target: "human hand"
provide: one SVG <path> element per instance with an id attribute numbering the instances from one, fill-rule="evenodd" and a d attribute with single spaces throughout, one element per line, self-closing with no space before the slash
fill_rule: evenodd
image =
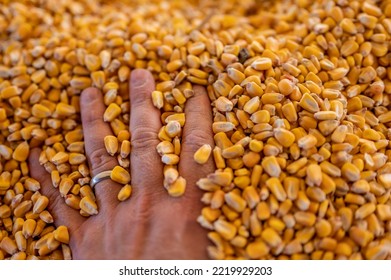
<path id="1" fill-rule="evenodd" d="M 94 187 L 99 211 L 97 215 L 85 218 L 76 211 L 65 204 L 57 189 L 53 188 L 50 176 L 38 162 L 40 151 L 37 147 L 31 151 L 29 161 L 31 175 L 41 183 L 41 193 L 50 199 L 49 211 L 53 214 L 56 226 L 66 225 L 70 233 L 70 245 L 74 259 L 206 259 L 207 233 L 195 220 L 201 212 L 202 204 L 200 200 L 202 193 L 196 186 L 196 181 L 214 171 L 212 159 L 201 167 L 193 159 L 194 152 L 202 145 L 206 143 L 213 145 L 213 140 L 211 128 L 212 116 L 208 97 L 203 87 L 194 87 L 195 95 L 187 101 L 185 110 L 186 120 L 182 137 L 182 150 L 180 155 L 179 172 L 187 181 L 187 188 L 183 197 L 175 198 L 169 196 L 163 186 L 163 167 L 160 157 L 155 150 L 159 141 L 157 134 L 161 127 L 160 112 L 152 105 L 151 94 L 155 87 L 152 75 L 147 70 L 134 70 L 131 75 L 130 86 L 131 119 L 130 125 L 132 149 L 131 156 L 131 168 L 133 193 L 131 198 L 124 202 L 118 202 L 117 195 L 122 186 L 109 179 L 100 182 Z M 104 106 L 102 94 L 96 89 L 90 88 L 83 91 L 81 98 L 81 113 L 86 153 L 92 176 L 104 171 L 113 169 L 118 164 L 116 158 L 109 155 L 106 151 L 103 140 L 106 135 L 112 134 L 109 124 L 103 121 Z"/>

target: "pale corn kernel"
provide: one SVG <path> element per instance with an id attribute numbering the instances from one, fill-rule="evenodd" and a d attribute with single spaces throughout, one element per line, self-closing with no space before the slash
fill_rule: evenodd
<path id="1" fill-rule="evenodd" d="M 222 220 L 217 220 L 213 225 L 215 230 L 226 240 L 230 240 L 234 238 L 237 232 L 237 228 L 232 224 L 226 221 Z"/>
<path id="2" fill-rule="evenodd" d="M 322 182 L 322 171 L 320 166 L 316 164 L 311 164 L 307 166 L 306 171 L 306 184 L 312 187 L 315 186 L 320 186 Z"/>
<path id="3" fill-rule="evenodd" d="M 358 168 L 354 165 L 351 163 L 347 162 L 342 166 L 341 170 L 343 178 L 344 176 L 348 181 L 352 181 L 354 182 L 360 179 L 360 172 Z"/>
<path id="4" fill-rule="evenodd" d="M 241 213 L 242 212 L 243 212 L 246 207 L 247 204 L 245 200 L 239 195 L 234 192 L 230 192 L 225 194 L 225 201 L 227 204 L 229 206 L 237 212 Z"/>
<path id="5" fill-rule="evenodd" d="M 264 157 L 261 164 L 262 164 L 263 169 L 271 176 L 274 177 L 279 177 L 281 172 L 281 168 L 275 156 L 271 156 L 269 157 Z"/>
<path id="6" fill-rule="evenodd" d="M 170 137 L 173 138 L 181 133 L 182 129 L 181 128 L 181 124 L 177 121 L 173 120 L 175 121 L 169 121 L 165 127 L 166 134 Z"/>
<path id="7" fill-rule="evenodd" d="M 227 112 L 232 111 L 233 107 L 233 103 L 227 98 L 223 96 L 221 96 L 215 101 L 215 105 L 218 110 L 222 112 Z"/>
<path id="8" fill-rule="evenodd" d="M 161 159 L 164 164 L 169 165 L 175 165 L 179 163 L 179 156 L 175 154 L 164 154 Z"/>
<path id="9" fill-rule="evenodd" d="M 298 143 L 297 141 L 299 147 L 306 150 L 313 148 L 317 144 L 317 140 L 316 137 L 310 134 L 307 135 L 298 139 Z"/>

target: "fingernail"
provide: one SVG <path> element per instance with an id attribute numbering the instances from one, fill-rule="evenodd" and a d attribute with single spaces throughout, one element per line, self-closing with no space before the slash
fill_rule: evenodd
<path id="1" fill-rule="evenodd" d="M 147 82 L 147 79 L 145 70 L 137 69 L 133 71 L 131 75 L 131 83 L 133 87 L 140 87 L 144 86 Z"/>
<path id="2" fill-rule="evenodd" d="M 81 99 L 83 103 L 87 103 L 87 104 L 93 101 L 96 97 L 97 89 L 95 88 L 88 88 L 84 90 L 82 94 L 82 99 Z"/>

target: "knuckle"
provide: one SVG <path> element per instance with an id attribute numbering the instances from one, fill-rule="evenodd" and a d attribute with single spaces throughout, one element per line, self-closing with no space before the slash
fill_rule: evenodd
<path id="1" fill-rule="evenodd" d="M 96 127 L 97 126 L 103 121 L 101 115 L 95 113 L 97 112 L 93 110 L 83 110 L 82 112 L 83 116 L 82 121 L 83 121 L 83 125 L 86 126 Z"/>
<path id="2" fill-rule="evenodd" d="M 108 155 L 106 150 L 102 147 L 103 148 L 98 148 L 92 151 L 88 156 L 90 164 L 90 168 L 92 169 L 92 173 L 95 175 L 100 172 L 103 171 L 108 170 L 114 167 L 116 165 L 114 164 L 112 158 Z"/>
<path id="3" fill-rule="evenodd" d="M 132 145 L 132 151 L 135 152 L 141 151 L 142 152 L 153 150 L 154 150 L 159 142 L 157 135 L 157 133 L 150 128 L 145 126 L 136 126 L 132 131 L 131 143 Z"/>
<path id="4" fill-rule="evenodd" d="M 193 153 L 197 151 L 203 144 L 210 143 L 211 141 L 209 135 L 203 130 L 197 129 L 193 129 L 189 131 L 188 131 L 187 135 L 183 139 L 183 146 L 185 151 Z"/>
<path id="5" fill-rule="evenodd" d="M 145 107 L 146 102 L 150 101 L 148 97 L 151 95 L 151 92 L 147 89 L 145 87 L 141 87 L 139 88 L 133 89 L 138 92 L 137 93 L 132 95 L 131 106 L 132 104 L 133 109 L 138 107 L 141 108 Z"/>
<path id="6" fill-rule="evenodd" d="M 47 182 L 46 184 L 45 182 L 45 188 L 46 189 L 42 190 L 42 194 L 46 196 L 49 200 L 48 210 L 52 213 L 54 214 L 57 212 L 56 209 L 60 209 L 59 206 L 64 203 L 63 199 L 58 193 L 57 189 L 53 188 L 51 182 Z"/>

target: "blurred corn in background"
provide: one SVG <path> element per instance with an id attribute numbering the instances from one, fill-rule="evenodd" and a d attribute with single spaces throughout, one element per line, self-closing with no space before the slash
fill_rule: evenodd
<path id="1" fill-rule="evenodd" d="M 204 192 L 202 200 L 205 206 L 197 221 L 211 231 L 207 234 L 213 244 L 206 249 L 212 259 L 387 259 L 391 258 L 391 211 L 390 114 L 391 72 L 390 63 L 391 1 L 304 0 L 290 1 L 98 1 L 33 0 L 29 1 L 0 1 L 0 259 L 71 259 L 67 227 L 54 227 L 52 215 L 46 210 L 49 200 L 40 193 L 40 185 L 29 173 L 27 161 L 31 147 L 42 147 L 40 162 L 51 175 L 53 185 L 68 205 L 87 217 L 98 213 L 85 154 L 79 104 L 81 90 L 91 86 L 101 89 L 107 109 L 102 118 L 112 127 L 113 135 L 103 139 L 108 153 L 119 160 L 111 178 L 125 185 L 117 197 L 122 201 L 128 199 L 132 191 L 128 171 L 130 146 L 128 80 L 132 69 L 143 68 L 152 71 L 157 88 L 151 95 L 154 105 L 162 111 L 158 150 L 165 165 L 163 185 L 171 196 L 181 196 L 186 188 L 186 181 L 177 171 L 181 147 L 181 131 L 187 119 L 183 110 L 195 84 L 206 87 L 213 111 L 214 147 L 202 146 L 193 158 L 201 165 L 212 156 L 217 171 L 196 183 Z"/>

